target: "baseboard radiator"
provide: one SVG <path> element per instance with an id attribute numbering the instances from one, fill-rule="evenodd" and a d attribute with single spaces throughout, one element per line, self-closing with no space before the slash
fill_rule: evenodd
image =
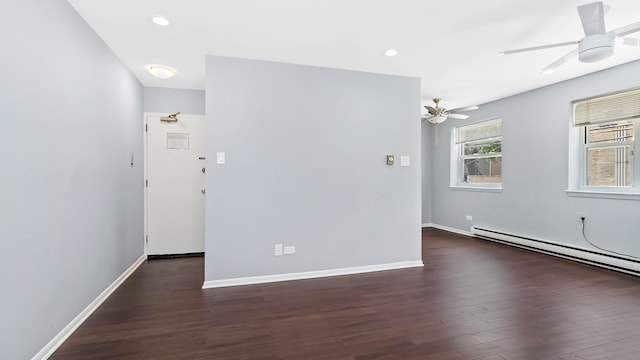
<path id="1" fill-rule="evenodd" d="M 640 259 L 577 247 L 557 243 L 510 234 L 494 230 L 472 226 L 471 231 L 472 235 L 479 238 L 522 248 L 592 265 L 617 271 L 637 276 L 640 276 Z"/>

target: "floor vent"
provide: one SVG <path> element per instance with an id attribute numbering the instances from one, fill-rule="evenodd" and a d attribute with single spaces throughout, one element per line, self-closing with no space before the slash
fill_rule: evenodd
<path id="1" fill-rule="evenodd" d="M 555 256 L 609 269 L 637 276 L 640 276 L 640 259 L 602 252 L 589 249 L 572 246 L 510 234 L 494 230 L 473 226 L 471 229 L 471 234 L 479 238 L 510 245 Z"/>

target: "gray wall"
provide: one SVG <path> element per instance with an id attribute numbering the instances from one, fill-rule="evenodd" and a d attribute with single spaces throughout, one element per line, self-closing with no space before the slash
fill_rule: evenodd
<path id="1" fill-rule="evenodd" d="M 582 237 L 580 223 L 576 221 L 577 212 L 588 213 L 586 232 L 592 242 L 608 249 L 640 257 L 640 243 L 638 239 L 638 215 L 640 211 L 640 201 L 570 197 L 565 192 L 568 187 L 569 124 L 572 118 L 572 100 L 640 86 L 640 60 L 620 66 L 483 105 L 479 109 L 469 114 L 473 117 L 467 121 L 449 120 L 439 126 L 439 143 L 435 146 L 433 164 L 424 164 L 431 167 L 433 175 L 432 203 L 434 223 L 453 228 L 468 231 L 471 224 L 521 235 L 573 245 L 589 247 Z M 451 126 L 491 119 L 496 117 L 503 117 L 503 191 L 498 193 L 449 190 L 450 145 Z M 466 214 L 474 216 L 472 222 L 464 220 Z"/>
<path id="2" fill-rule="evenodd" d="M 206 251 L 205 281 L 373 265 L 421 259 L 420 224 L 420 84 L 418 79 L 295 65 L 210 56 L 207 60 L 207 154 Z M 274 243 L 297 246 L 297 253 L 292 256 L 273 257 Z M 215 153 L 226 151 L 227 165 L 215 165 Z M 411 155 L 412 167 L 399 167 L 399 155 Z M 395 166 L 386 166 L 385 154 L 396 154 L 398 161 Z"/>
<path id="3" fill-rule="evenodd" d="M 151 87 L 144 87 L 144 112 L 167 113 L 181 112 L 182 114 L 201 115 L 205 115 L 205 92 L 200 90 L 174 89 Z"/>
<path id="4" fill-rule="evenodd" d="M 434 134 L 435 126 L 425 121 L 421 125 L 421 141 L 422 173 L 421 177 L 422 201 L 422 225 L 432 224 L 432 191 L 433 173 L 431 164 L 433 163 L 434 145 L 436 142 L 434 139 Z"/>
<path id="5" fill-rule="evenodd" d="M 3 40 L 1 98 L 3 130 L 0 134 L 0 257 L 0 359 L 27 359 L 36 354 L 64 327 L 143 254 L 143 209 L 142 86 L 65 1 L 20 0 L 0 2 L 0 30 Z M 135 158 L 134 168 L 129 166 L 131 152 Z"/>

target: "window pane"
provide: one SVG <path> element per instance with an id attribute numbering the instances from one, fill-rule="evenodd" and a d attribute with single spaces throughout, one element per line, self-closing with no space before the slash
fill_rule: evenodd
<path id="1" fill-rule="evenodd" d="M 597 125 L 588 127 L 588 142 L 591 143 L 616 142 L 623 141 L 633 141 L 633 123 L 611 123 L 609 124 Z"/>
<path id="2" fill-rule="evenodd" d="M 491 157 L 468 159 L 464 159 L 464 181 L 468 183 L 501 183 L 502 181 L 501 177 L 502 173 L 502 159 L 500 155 L 495 157 Z"/>
<path id="3" fill-rule="evenodd" d="M 463 155 L 474 155 L 496 153 L 501 153 L 501 137 L 475 142 L 468 142 L 463 144 Z"/>
<path id="4" fill-rule="evenodd" d="M 587 185 L 594 186 L 630 186 L 631 180 L 631 146 L 617 146 L 619 147 L 591 148 L 587 149 L 588 161 L 588 174 Z"/>

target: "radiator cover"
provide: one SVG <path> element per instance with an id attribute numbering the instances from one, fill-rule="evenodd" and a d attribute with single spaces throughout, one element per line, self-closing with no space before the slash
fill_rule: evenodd
<path id="1" fill-rule="evenodd" d="M 637 276 L 640 276 L 640 259 L 602 252 L 584 248 L 566 245 L 549 241 L 520 236 L 499 231 L 475 226 L 471 226 L 471 234 L 475 237 L 543 253 L 592 265 L 617 271 Z"/>

